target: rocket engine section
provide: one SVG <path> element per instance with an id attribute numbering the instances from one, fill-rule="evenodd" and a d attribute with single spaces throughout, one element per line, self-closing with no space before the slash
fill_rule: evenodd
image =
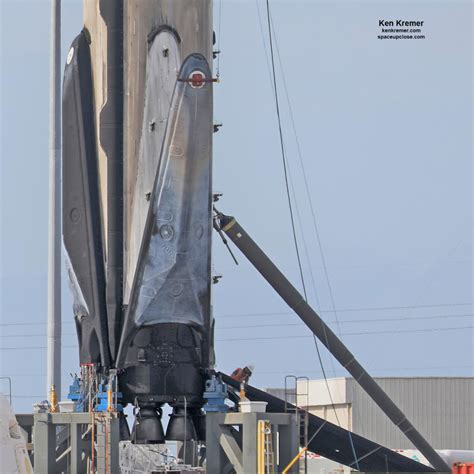
<path id="1" fill-rule="evenodd" d="M 73 41 L 66 65 L 63 90 L 63 236 L 78 335 L 81 364 L 94 365 L 105 378 L 112 368 L 117 377 L 123 403 L 134 403 L 138 410 L 132 440 L 138 443 L 160 443 L 166 440 L 204 439 L 203 391 L 207 374 L 214 364 L 213 324 L 211 301 L 212 163 L 213 105 L 212 72 L 208 62 L 212 56 L 211 0 L 153 0 L 135 3 L 107 0 L 84 1 L 86 29 Z M 170 404 L 173 409 L 165 438 L 160 420 L 164 403 Z"/>

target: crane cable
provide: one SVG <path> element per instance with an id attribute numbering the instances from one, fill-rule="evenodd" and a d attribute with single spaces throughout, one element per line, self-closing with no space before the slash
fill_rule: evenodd
<path id="1" fill-rule="evenodd" d="M 272 24 L 270 10 L 269 0 L 266 0 L 266 8 L 270 53 L 272 78 L 276 111 L 278 124 L 279 135 L 286 192 L 289 209 L 293 237 L 297 258 L 299 271 L 303 289 L 305 301 L 308 301 L 304 276 L 299 249 L 295 226 L 293 209 L 289 185 L 287 160 L 285 150 L 282 130 L 280 109 L 275 67 L 275 63 L 272 33 Z M 339 426 L 341 426 L 330 390 L 319 347 L 316 336 L 313 336 L 318 357 L 332 406 Z M 349 431 L 349 437 L 353 454 L 355 460 L 356 468 L 359 469 L 357 457 L 351 433 Z M 332 290 L 328 279 L 328 286 L 330 290 L 332 304 L 335 309 L 335 305 Z M 323 259 L 326 276 L 328 278 L 327 268 Z M 304 183 L 308 184 L 306 178 Z M 322 249 L 320 245 L 321 254 L 322 256 Z M 318 242 L 319 240 L 319 234 L 318 232 Z M 315 217 L 313 211 L 313 218 Z"/>
<path id="2" fill-rule="evenodd" d="M 275 103 L 278 125 L 280 144 L 284 174 L 284 178 L 291 223 L 292 232 L 299 270 L 305 301 L 308 301 L 304 274 L 303 272 L 298 242 L 296 232 L 294 217 L 293 206 L 291 198 L 287 165 L 287 161 L 284 144 L 284 140 L 282 131 L 279 98 L 276 77 L 273 43 L 272 27 L 269 0 L 266 0 L 266 7 L 268 31 L 271 63 L 271 79 L 273 84 L 273 88 Z M 329 395 L 338 424 L 340 424 L 335 408 L 329 388 L 328 382 L 316 336 L 313 335 L 319 361 L 327 386 Z"/>
<path id="3" fill-rule="evenodd" d="M 271 79 L 273 84 L 273 88 L 275 103 L 278 125 L 281 151 L 285 185 L 290 216 L 292 232 L 296 253 L 298 265 L 305 301 L 308 301 L 304 274 L 303 272 L 295 226 L 293 208 L 290 191 L 287 165 L 287 161 L 282 130 L 278 90 L 276 76 L 273 43 L 272 27 L 269 0 L 266 0 L 266 6 L 268 30 L 270 52 L 271 64 Z M 340 425 L 330 391 L 318 343 L 316 337 L 313 335 L 319 361 L 327 386 L 329 395 L 338 424 Z M 258 10 L 258 2 L 257 7 Z"/>
<path id="4" fill-rule="evenodd" d="M 280 103 L 278 95 L 278 90 L 275 67 L 275 56 L 273 50 L 273 44 L 272 25 L 270 11 L 270 5 L 269 0 L 266 0 L 267 19 L 268 29 L 268 35 L 270 47 L 271 71 L 271 76 L 273 84 L 273 89 L 275 101 L 275 105 L 278 123 L 278 129 L 280 140 L 280 144 L 285 182 L 286 194 L 288 202 L 288 206 L 290 213 L 291 226 L 298 265 L 305 301 L 308 301 L 308 298 L 303 270 L 296 231 L 289 184 L 287 164 L 282 128 L 281 124 Z M 324 377 L 327 384 L 327 378 L 318 344 L 315 336 L 313 334 L 319 361 Z M 334 413 L 337 418 L 337 413 L 328 387 L 328 391 L 331 398 L 331 402 L 334 408 Z M 338 418 L 337 422 L 340 425 Z"/>
<path id="5" fill-rule="evenodd" d="M 270 14 L 271 24 L 275 37 L 276 50 L 282 75 L 282 79 L 290 116 L 294 136 L 297 148 L 297 153 L 304 181 L 306 195 L 309 205 L 311 215 L 324 273 L 337 328 L 337 335 L 342 338 L 342 333 L 336 308 L 334 295 L 331 284 L 321 241 L 319 227 L 317 223 L 316 212 L 314 208 L 309 189 L 308 181 L 303 161 L 301 148 L 297 132 L 292 108 L 285 77 L 282 63 L 275 32 L 273 21 Z M 317 303 L 318 301 L 314 279 L 311 265 L 309 263 L 309 258 L 307 250 L 306 252 L 310 274 Z M 355 406 L 355 414 L 361 427 L 363 426 L 363 422 L 358 410 Z M 336 371 L 333 359 L 331 357 L 330 361 L 333 374 L 336 376 Z M 329 342 L 324 328 L 327 348 L 329 348 Z M 306 245 L 302 229 L 302 238 L 306 250 Z M 354 396 L 352 384 L 350 387 L 352 397 Z M 332 398 L 328 384 L 327 386 L 330 398 Z M 316 337 L 313 338 L 316 346 L 318 345 Z M 333 406 L 336 417 L 338 419 L 334 406 Z M 300 222 L 301 230 L 302 226 Z"/>
<path id="6" fill-rule="evenodd" d="M 293 238 L 295 247 L 299 271 L 305 298 L 307 301 L 307 295 L 299 248 L 296 232 L 293 208 L 290 192 L 288 174 L 288 169 L 282 129 L 278 91 L 276 77 L 274 58 L 270 16 L 269 0 L 266 0 L 267 10 L 268 32 L 269 37 L 273 87 L 278 127 L 283 169 L 284 173 L 284 179 L 288 204 Z"/>

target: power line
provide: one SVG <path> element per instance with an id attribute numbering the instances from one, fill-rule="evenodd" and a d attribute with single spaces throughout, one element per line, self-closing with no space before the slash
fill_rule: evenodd
<path id="1" fill-rule="evenodd" d="M 44 395 L 16 395 L 12 394 L 12 398 L 15 399 L 37 399 L 42 400 L 44 399 Z"/>
<path id="2" fill-rule="evenodd" d="M 474 306 L 474 303 L 442 303 L 444 304 L 422 305 L 392 306 L 370 307 L 336 309 L 337 313 L 370 311 L 383 311 L 398 310 L 411 309 L 432 308 L 451 307 Z M 295 312 L 279 312 L 273 311 L 271 312 L 239 313 L 215 315 L 215 318 L 231 318 L 236 317 L 240 318 L 244 317 L 267 316 L 276 316 L 293 315 Z M 17 326 L 31 326 L 44 325 L 47 323 L 43 321 L 38 322 L 34 322 L 22 321 L 24 322 L 0 323 L 0 327 Z M 319 313 L 322 314 L 333 313 L 335 310 L 328 309 L 324 310 L 320 310 Z M 70 324 L 75 325 L 74 321 L 63 321 L 62 324 L 65 325 Z"/>
<path id="3" fill-rule="evenodd" d="M 45 349 L 48 347 L 44 346 L 17 346 L 15 347 L 0 347 L 0 351 L 13 350 L 30 350 L 41 349 Z M 78 349 L 78 345 L 62 345 L 62 348 L 72 349 L 70 348 Z"/>
<path id="4" fill-rule="evenodd" d="M 340 321 L 341 324 L 350 324 L 371 322 L 375 323 L 382 322 L 394 322 L 399 321 L 408 322 L 416 320 L 448 319 L 461 317 L 462 318 L 467 317 L 471 318 L 474 317 L 474 314 L 465 314 L 463 315 L 446 315 L 436 316 L 420 317 L 398 318 L 369 319 L 356 320 L 348 321 Z M 303 323 L 290 323 L 274 324 L 272 323 L 271 325 L 267 324 L 234 326 L 216 327 L 216 329 L 230 329 L 238 329 L 261 328 L 271 329 L 275 327 L 289 327 L 293 326 L 306 327 Z M 328 324 L 335 324 L 337 321 L 329 321 Z"/>
<path id="5" fill-rule="evenodd" d="M 358 332 L 342 333 L 341 336 L 360 336 L 384 334 L 414 333 L 419 332 L 426 332 L 449 331 L 459 330 L 474 329 L 474 326 L 461 326 L 459 327 L 432 328 L 397 330 L 371 331 Z M 312 338 L 312 335 L 292 335 L 294 336 L 285 335 L 283 336 L 278 336 L 238 338 L 216 339 L 216 342 L 250 341 L 255 340 L 268 340 L 291 339 Z M 24 350 L 45 349 L 47 346 L 17 346 L 15 347 L 0 347 L 0 351 L 5 350 Z M 78 345 L 63 345 L 62 348 L 73 348 L 77 349 Z"/>
<path id="6" fill-rule="evenodd" d="M 30 326 L 45 325 L 48 323 L 43 321 L 39 322 L 32 322 L 22 321 L 24 322 L 6 323 L 0 323 L 0 327 L 17 326 Z M 72 324 L 76 324 L 72 321 L 62 321 L 62 325 Z"/>
<path id="7" fill-rule="evenodd" d="M 439 308 L 444 307 L 451 307 L 474 306 L 474 303 L 453 303 L 451 304 L 447 303 L 445 304 L 423 305 L 388 306 L 374 307 L 348 308 L 335 310 L 331 309 L 319 310 L 319 314 L 325 314 L 337 312 L 338 313 L 372 311 L 389 311 L 394 310 Z M 277 312 L 274 311 L 270 312 L 240 313 L 215 315 L 216 318 L 248 317 L 261 316 L 290 315 L 294 314 L 294 312 Z"/>
<path id="8" fill-rule="evenodd" d="M 403 321 L 405 322 L 440 319 L 465 318 L 470 318 L 474 317 L 474 313 L 468 313 L 470 314 L 448 315 L 443 315 L 411 317 L 377 318 L 379 319 L 361 319 L 346 321 L 338 321 L 342 324 L 393 322 Z M 216 330 L 228 330 L 243 329 L 260 328 L 271 329 L 279 327 L 306 327 L 304 324 L 298 322 L 294 323 L 279 323 L 248 325 L 228 326 L 220 327 L 216 326 Z M 9 335 L 1 334 L 0 337 L 6 338 L 17 337 L 46 337 L 46 334 L 15 334 Z M 77 333 L 63 333 L 62 336 L 77 336 Z M 335 320 L 331 321 L 328 321 L 327 324 L 336 324 Z"/>
<path id="9" fill-rule="evenodd" d="M 431 366 L 409 367 L 369 368 L 371 372 L 387 372 L 410 371 L 437 370 L 449 370 L 472 369 L 474 365 L 463 365 L 461 366 Z M 254 371 L 254 375 L 275 375 L 298 374 L 322 374 L 322 371 L 318 371 L 313 369 L 300 369 L 295 371 L 294 369 L 274 371 L 257 370 Z M 46 374 L 40 374 L 35 373 L 31 374 L 21 374 L 1 375 L 1 377 L 9 377 L 13 378 L 24 377 L 46 377 Z M 43 397 L 39 395 L 16 395 L 12 394 L 12 398 L 22 398 L 26 399 L 33 398 L 39 398 Z M 346 373 L 342 370 L 337 371 L 342 377 Z M 460 378 L 465 376 L 453 376 L 456 378 Z M 374 376 L 377 378 L 383 377 L 379 375 Z"/>
<path id="10" fill-rule="evenodd" d="M 474 326 L 464 326 L 460 327 L 436 328 L 429 328 L 405 330 L 372 331 L 362 332 L 346 333 L 340 334 L 343 336 L 363 336 L 368 335 L 391 334 L 407 333 L 426 332 L 446 331 L 459 330 L 474 329 Z M 256 340 L 271 340 L 290 339 L 294 339 L 311 338 L 313 335 L 295 335 L 293 336 L 286 335 L 282 336 L 269 336 L 241 338 L 216 339 L 217 342 L 251 341 Z"/>
<path id="11" fill-rule="evenodd" d="M 379 368 L 370 368 L 370 372 L 377 372 L 381 371 L 388 372 L 407 371 L 430 370 L 443 370 L 450 369 L 448 370 L 463 369 L 472 369 L 474 365 L 466 365 L 462 366 L 434 366 L 412 367 L 401 367 Z M 322 372 L 312 369 L 307 370 L 303 369 L 296 370 L 290 369 L 289 370 L 267 371 L 254 370 L 254 375 L 262 375 L 283 374 L 281 375 L 290 374 L 317 374 Z M 342 369 L 337 372 L 341 374 L 347 373 Z"/>
<path id="12" fill-rule="evenodd" d="M 451 369 L 449 370 L 462 369 L 468 369 L 473 368 L 473 365 L 469 365 L 453 366 L 450 365 L 446 366 L 430 366 L 408 367 L 369 367 L 370 372 L 384 371 L 388 372 L 405 371 L 430 370 Z M 259 375 L 266 374 L 264 375 L 279 374 L 296 374 L 322 373 L 322 371 L 311 368 L 305 369 L 301 369 L 295 370 L 290 368 L 286 370 L 262 370 L 255 369 L 253 373 L 255 375 Z M 36 373 L 18 374 L 5 375 L 0 375 L 0 377 L 20 378 L 23 377 L 44 377 L 47 375 L 43 373 Z M 345 373 L 344 369 L 340 369 L 338 373 Z"/>
<path id="13" fill-rule="evenodd" d="M 14 377 L 46 377 L 46 374 L 42 373 L 33 373 L 31 374 L 16 374 L 5 376 L 0 376 L 1 377 L 9 377 L 13 378 Z"/>
<path id="14" fill-rule="evenodd" d="M 19 334 L 7 335 L 1 334 L 3 335 L 0 335 L 1 338 L 8 338 L 35 337 L 47 337 L 47 334 Z M 77 336 L 77 334 L 73 333 L 62 333 L 62 336 Z"/>
<path id="15" fill-rule="evenodd" d="M 412 309 L 423 309 L 451 307 L 474 306 L 474 303 L 448 303 L 444 304 L 424 305 L 387 306 L 373 307 L 348 308 L 338 309 L 335 310 L 331 309 L 320 310 L 317 312 L 321 314 L 336 313 L 360 312 L 365 311 L 384 311 Z M 215 315 L 215 318 L 249 317 L 260 316 L 270 316 L 291 315 L 295 312 L 287 311 L 282 312 L 272 311 L 270 312 L 240 313 Z"/>
<path id="16" fill-rule="evenodd" d="M 347 321 L 338 321 L 342 324 L 372 323 L 396 322 L 401 321 L 406 322 L 441 319 L 464 318 L 474 318 L 474 313 L 469 313 L 469 314 L 424 316 L 414 317 L 397 317 L 389 318 L 367 319 L 359 319 Z M 260 328 L 271 329 L 281 327 L 306 327 L 304 324 L 297 322 L 295 323 L 279 323 L 248 325 L 228 326 L 220 327 L 216 326 L 216 330 L 228 330 Z M 9 335 L 1 334 L 0 338 L 42 337 L 46 337 L 46 334 L 15 334 Z M 77 336 L 77 333 L 63 333 L 62 336 Z M 328 321 L 327 324 L 336 324 L 335 320 L 331 321 Z"/>

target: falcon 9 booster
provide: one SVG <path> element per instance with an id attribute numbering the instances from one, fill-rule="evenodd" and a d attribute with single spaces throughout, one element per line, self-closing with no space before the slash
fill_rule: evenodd
<path id="1" fill-rule="evenodd" d="M 160 421 L 162 404 L 169 403 L 173 409 L 165 439 L 204 439 L 204 424 L 202 410 L 205 378 L 214 363 L 211 281 L 213 84 L 210 63 L 212 59 L 212 0 L 84 0 L 85 26 L 70 48 L 65 69 L 63 92 L 63 237 L 78 338 L 81 365 L 93 365 L 100 374 L 116 373 L 123 402 L 135 404 L 139 410 L 133 436 L 136 442 L 149 443 L 165 441 Z"/>

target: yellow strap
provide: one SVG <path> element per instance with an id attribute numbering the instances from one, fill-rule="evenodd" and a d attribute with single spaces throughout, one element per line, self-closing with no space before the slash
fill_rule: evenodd
<path id="1" fill-rule="evenodd" d="M 233 226 L 236 222 L 234 218 L 232 218 L 231 221 L 222 228 L 223 231 L 226 232 Z"/>

